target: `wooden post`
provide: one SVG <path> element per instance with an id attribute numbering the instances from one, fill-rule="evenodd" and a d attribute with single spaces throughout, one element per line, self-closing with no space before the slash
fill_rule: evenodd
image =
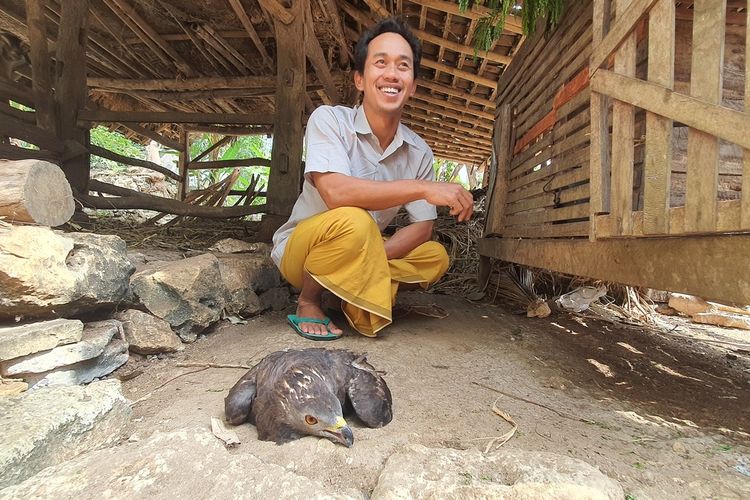
<path id="1" fill-rule="evenodd" d="M 302 173 L 303 119 L 306 78 L 305 70 L 306 64 L 305 50 L 299 50 L 299 41 L 304 39 L 304 25 L 306 5 L 309 0 L 292 0 L 292 6 L 285 11 L 293 16 L 292 21 L 287 24 L 275 18 L 277 85 L 275 104 L 274 131 L 267 203 L 270 213 L 285 217 L 289 216 L 300 191 Z"/>
<path id="2" fill-rule="evenodd" d="M 180 177 L 178 189 L 178 200 L 184 200 L 189 190 L 189 174 L 188 165 L 190 160 L 189 157 L 189 132 L 183 128 L 180 133 L 180 139 L 181 149 L 178 156 L 178 170 Z"/>
<path id="3" fill-rule="evenodd" d="M 58 34 L 56 59 L 57 63 L 55 75 L 57 79 L 55 96 L 57 107 L 59 137 L 64 140 L 73 140 L 85 146 L 89 143 L 89 127 L 81 128 L 77 127 L 77 114 L 85 106 L 87 98 L 86 69 L 86 49 L 89 6 L 88 0 L 70 0 L 61 3 L 60 20 Z M 87 193 L 90 170 L 90 162 L 88 152 L 63 161 L 61 166 L 73 190 L 83 194 Z"/>
<path id="4" fill-rule="evenodd" d="M 490 172 L 491 179 L 488 188 L 488 197 L 486 203 L 486 221 L 484 235 L 501 234 L 504 226 L 505 203 L 507 198 L 508 184 L 508 176 L 512 159 L 511 148 L 512 115 L 510 104 L 503 104 L 499 109 L 499 113 L 496 119 L 496 125 L 494 137 L 494 152 L 496 160 L 496 168 Z"/>
<path id="5" fill-rule="evenodd" d="M 741 219 L 741 223 L 740 227 L 743 229 L 750 229 L 750 149 L 746 148 L 743 151 L 744 164 L 742 178 Z M 744 112 L 750 114 L 750 64 L 747 63 L 750 52 L 750 9 L 748 9 L 746 26 L 749 31 L 746 34 L 745 59 L 745 79 Z"/>
<path id="6" fill-rule="evenodd" d="M 30 42 L 30 55 L 32 67 L 32 86 L 34 97 L 36 123 L 40 128 L 56 134 L 56 128 L 52 90 L 50 60 L 47 41 L 47 27 L 43 0 L 26 0 L 26 11 Z"/>

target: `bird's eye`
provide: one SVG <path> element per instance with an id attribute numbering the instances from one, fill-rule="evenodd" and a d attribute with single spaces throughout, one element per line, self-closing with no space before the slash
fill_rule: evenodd
<path id="1" fill-rule="evenodd" d="M 313 425 L 317 424 L 318 420 L 313 416 L 311 415 L 306 415 L 305 417 L 305 421 L 307 424 L 312 426 Z"/>

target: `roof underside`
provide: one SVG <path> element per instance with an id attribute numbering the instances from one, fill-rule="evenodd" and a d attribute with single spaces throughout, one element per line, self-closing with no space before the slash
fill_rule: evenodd
<path id="1" fill-rule="evenodd" d="M 169 111 L 248 114 L 270 116 L 274 113 L 275 71 L 274 7 L 278 8 L 278 0 L 91 0 L 87 57 L 90 97 L 100 108 L 118 111 Z M 523 39 L 518 21 L 514 17 L 506 23 L 506 30 L 489 52 L 475 54 L 471 43 L 482 9 L 460 13 L 456 2 L 436 0 L 369 0 L 310 0 L 315 35 L 338 95 L 331 96 L 332 88 L 324 73 L 308 60 L 308 111 L 323 103 L 356 104 L 358 96 L 351 82 L 351 47 L 361 32 L 381 17 L 390 13 L 403 15 L 423 43 L 423 62 L 417 92 L 407 105 L 403 121 L 423 137 L 439 157 L 479 164 L 490 156 L 496 81 Z M 28 43 L 23 0 L 0 0 L 0 27 Z M 123 84 L 127 80 L 173 80 L 196 81 L 195 88 L 174 90 Z M 257 77 L 251 88 L 228 85 L 199 85 L 201 77 Z M 50 49 L 54 48 L 61 1 L 47 1 L 48 26 Z M 172 124 L 146 125 L 174 137 L 179 130 Z"/>

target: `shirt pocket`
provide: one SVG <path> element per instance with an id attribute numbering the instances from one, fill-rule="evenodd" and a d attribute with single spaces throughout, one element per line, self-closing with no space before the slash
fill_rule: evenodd
<path id="1" fill-rule="evenodd" d="M 373 180 L 378 180 L 378 175 L 380 167 L 378 163 L 373 162 L 361 156 L 358 160 L 352 160 L 352 176 L 359 178 Z"/>

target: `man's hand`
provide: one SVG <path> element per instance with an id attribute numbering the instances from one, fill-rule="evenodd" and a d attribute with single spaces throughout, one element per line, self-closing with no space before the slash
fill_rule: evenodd
<path id="1" fill-rule="evenodd" d="M 456 216 L 458 222 L 468 221 L 471 217 L 473 212 L 473 198 L 470 192 L 457 183 L 433 182 L 428 185 L 426 192 L 425 200 L 430 203 L 437 206 L 448 206 L 450 209 L 450 215 Z"/>

